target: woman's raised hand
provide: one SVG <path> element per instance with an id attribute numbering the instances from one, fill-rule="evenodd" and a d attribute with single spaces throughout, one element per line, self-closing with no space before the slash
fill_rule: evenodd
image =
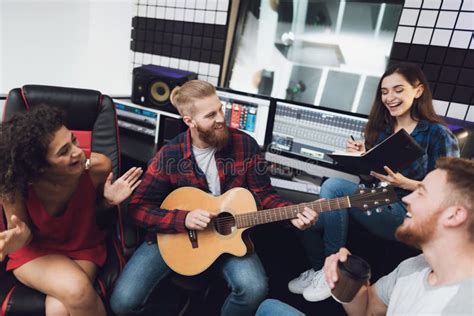
<path id="1" fill-rule="evenodd" d="M 11 221 L 12 227 L 0 233 L 0 261 L 3 261 L 6 256 L 10 253 L 15 251 L 21 248 L 27 244 L 31 238 L 31 232 L 28 226 L 15 215 L 11 215 Z"/>
<path id="2" fill-rule="evenodd" d="M 398 172 L 396 173 L 392 171 L 389 167 L 385 166 L 384 165 L 384 169 L 387 173 L 387 175 L 385 175 L 372 171 L 371 171 L 370 175 L 373 176 L 379 180 L 387 183 L 388 184 L 393 186 L 402 188 L 406 190 L 414 191 L 417 187 L 419 183 L 419 181 L 413 180 L 408 178 L 404 176 L 400 173 Z"/>
<path id="3" fill-rule="evenodd" d="M 143 172 L 141 168 L 137 167 L 133 167 L 115 181 L 112 184 L 113 173 L 111 172 L 107 178 L 104 185 L 104 197 L 107 203 L 111 205 L 117 205 L 129 197 L 134 190 L 142 182 L 139 179 Z"/>

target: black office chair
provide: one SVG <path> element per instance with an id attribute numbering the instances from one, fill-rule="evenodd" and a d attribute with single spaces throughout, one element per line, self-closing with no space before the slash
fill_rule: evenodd
<path id="1" fill-rule="evenodd" d="M 22 87 L 11 90 L 6 100 L 3 120 L 7 122 L 16 112 L 24 112 L 39 104 L 45 104 L 62 108 L 66 114 L 66 125 L 70 130 L 79 132 L 86 138 L 90 138 L 89 143 L 91 148 L 84 149 L 102 153 L 112 160 L 114 176 L 120 175 L 120 153 L 119 138 L 115 108 L 114 104 L 111 98 L 93 90 L 34 85 L 27 85 Z M 45 295 L 25 286 L 16 280 L 12 274 L 5 272 L 5 262 L 1 262 L 0 267 L 0 315 L 4 316 L 21 315 L 45 315 Z M 120 207 L 115 209 L 97 213 L 97 221 L 100 227 L 107 232 L 107 248 L 108 256 L 105 265 L 100 270 L 96 279 L 95 286 L 108 309 L 108 297 L 115 281 L 124 265 L 124 260 L 122 254 L 122 246 L 117 238 L 118 232 L 117 220 Z M 4 213 L 0 202 L 0 231 L 6 228 Z"/>
<path id="2" fill-rule="evenodd" d="M 464 158 L 468 158 L 470 159 L 474 158 L 474 127 L 470 127 L 467 126 L 463 127 L 458 127 L 453 129 L 453 133 L 456 137 L 458 140 L 460 152 L 460 156 Z"/>

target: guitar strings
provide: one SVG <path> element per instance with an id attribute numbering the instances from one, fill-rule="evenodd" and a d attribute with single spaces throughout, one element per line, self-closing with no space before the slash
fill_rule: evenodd
<path id="1" fill-rule="evenodd" d="M 247 213 L 237 214 L 237 216 L 232 217 L 228 217 L 214 220 L 218 225 L 228 223 L 234 222 L 239 219 L 244 220 L 249 220 L 249 218 L 255 218 L 256 216 L 260 218 L 267 215 L 257 212 L 259 211 L 252 211 Z M 298 208 L 310 205 L 315 202 L 310 202 L 296 205 L 292 205 L 280 208 L 282 209 L 274 211 L 279 213 L 290 210 L 293 208 Z M 334 201 L 330 201 L 323 203 L 333 209 L 337 209 L 340 205 L 340 202 Z M 270 217 L 275 214 L 272 212 L 267 213 Z M 375 199 L 365 201 L 370 204 L 370 201 L 378 201 Z M 371 195 L 370 193 L 364 195 Z M 268 209 L 263 211 L 270 211 Z M 329 211 L 327 210 L 320 210 L 323 211 Z M 355 199 L 351 199 L 354 201 Z"/>
<path id="2" fill-rule="evenodd" d="M 271 216 L 275 214 L 273 212 L 278 212 L 280 213 L 285 212 L 294 208 L 299 209 L 297 208 L 308 206 L 315 203 L 319 203 L 320 208 L 320 212 L 328 211 L 332 209 L 335 210 L 341 203 L 337 200 L 343 199 L 343 202 L 347 202 L 347 197 L 343 197 L 341 198 L 332 199 L 330 200 L 316 201 L 294 205 L 285 206 L 280 208 L 280 210 L 276 210 L 268 214 Z M 231 224 L 237 222 L 239 219 L 244 220 L 250 220 L 253 216 L 253 218 L 258 217 L 260 218 L 267 215 L 261 213 L 257 213 L 260 211 L 255 211 L 251 211 L 246 213 L 237 214 L 236 216 L 230 216 L 223 218 L 218 218 L 210 221 L 218 225 Z M 361 193 L 349 199 L 352 201 L 363 200 L 367 203 L 378 201 L 378 199 L 374 199 L 373 196 L 382 195 L 386 195 L 385 192 L 372 193 L 373 192 Z M 321 207 L 324 204 L 330 207 L 328 210 L 322 210 Z M 366 196 L 372 196 L 372 199 L 365 199 Z M 385 203 L 378 206 L 382 206 L 391 203 Z M 272 209 L 263 210 L 263 211 L 268 211 Z M 298 210 L 298 214 L 302 211 Z M 312 208 L 315 209 L 316 205 Z"/>

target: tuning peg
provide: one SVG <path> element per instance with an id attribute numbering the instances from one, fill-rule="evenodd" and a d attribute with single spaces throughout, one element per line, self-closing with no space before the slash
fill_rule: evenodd
<path id="1" fill-rule="evenodd" d="M 371 210 L 367 210 L 366 212 L 367 216 L 371 216 L 372 215 L 372 211 Z"/>
<path id="2" fill-rule="evenodd" d="M 381 213 L 382 212 L 382 208 L 378 207 L 375 209 L 376 213 Z"/>

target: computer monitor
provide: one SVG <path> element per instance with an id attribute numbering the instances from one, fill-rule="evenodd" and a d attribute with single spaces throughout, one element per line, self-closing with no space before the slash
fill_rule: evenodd
<path id="1" fill-rule="evenodd" d="M 274 115 L 274 106 L 271 98 L 264 96 L 242 92 L 221 88 L 217 88 L 217 94 L 222 104 L 225 116 L 226 124 L 231 127 L 236 128 L 247 133 L 255 139 L 260 147 L 262 148 L 269 142 L 271 135 L 272 122 L 269 121 L 269 117 Z"/>
<path id="2" fill-rule="evenodd" d="M 312 171 L 311 166 L 320 166 L 336 170 L 341 170 L 327 154 L 336 151 L 345 151 L 346 142 L 351 136 L 359 140 L 363 138 L 363 132 L 368 119 L 363 115 L 299 103 L 282 100 L 275 100 L 276 106 L 270 142 L 267 147 L 269 155 L 266 155 L 267 159 L 273 162 L 281 163 L 282 161 L 274 161 L 282 157 L 291 159 L 282 159 L 284 164 L 294 168 L 307 171 L 311 174 L 319 176 L 334 176 L 334 174 L 320 174 L 321 170 Z"/>

